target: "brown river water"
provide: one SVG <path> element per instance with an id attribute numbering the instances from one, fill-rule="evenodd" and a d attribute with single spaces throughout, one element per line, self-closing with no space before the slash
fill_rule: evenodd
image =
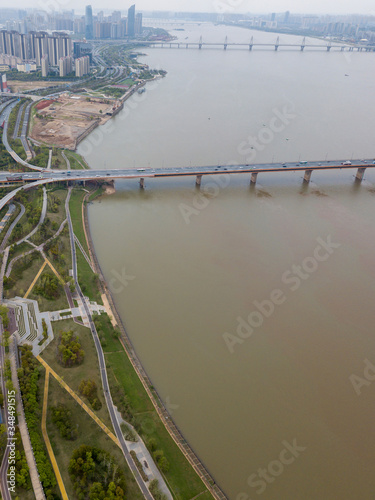
<path id="1" fill-rule="evenodd" d="M 230 500 L 332 500 L 375 499 L 375 439 L 374 435 L 375 387 L 374 297 L 375 291 L 375 172 L 368 171 L 362 184 L 354 183 L 354 171 L 314 172 L 309 187 L 303 187 L 301 173 L 259 174 L 257 188 L 250 188 L 248 175 L 203 179 L 201 191 L 196 190 L 193 177 L 180 180 L 146 180 L 146 190 L 140 191 L 136 181 L 116 182 L 117 193 L 92 204 L 89 209 L 90 226 L 97 255 L 137 354 L 179 428 Z M 147 49 L 144 62 L 168 70 L 167 77 L 130 101 L 112 123 L 110 131 L 98 129 L 81 144 L 79 150 L 93 167 L 151 167 L 238 162 L 286 161 L 364 158 L 375 157 L 374 140 L 375 118 L 375 54 L 284 51 L 206 50 Z M 197 40 L 202 32 L 205 40 L 248 40 L 252 34 L 247 30 L 209 25 L 189 25 L 184 32 L 174 32 L 182 39 Z M 273 41 L 277 35 L 255 32 L 255 40 Z M 286 40 L 300 41 L 300 37 L 280 37 Z"/>

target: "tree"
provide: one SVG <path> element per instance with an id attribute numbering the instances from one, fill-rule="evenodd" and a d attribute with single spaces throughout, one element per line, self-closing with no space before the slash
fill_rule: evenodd
<path id="1" fill-rule="evenodd" d="M 59 343 L 57 353 L 57 359 L 59 363 L 66 367 L 68 367 L 81 364 L 83 362 L 85 354 L 77 337 L 73 335 L 73 331 L 61 332 L 59 339 Z"/>
<path id="2" fill-rule="evenodd" d="M 82 395 L 86 396 L 92 406 L 94 410 L 99 410 L 102 406 L 102 404 L 98 397 L 97 390 L 97 386 L 94 380 L 82 380 L 79 386 L 79 391 Z"/>

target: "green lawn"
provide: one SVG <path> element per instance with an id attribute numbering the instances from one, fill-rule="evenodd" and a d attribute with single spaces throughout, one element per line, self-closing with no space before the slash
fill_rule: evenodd
<path id="1" fill-rule="evenodd" d="M 102 302 L 99 287 L 97 283 L 97 276 L 92 271 L 78 246 L 76 246 L 76 250 L 78 271 L 78 280 L 82 290 L 82 292 L 92 300 L 102 305 Z M 89 256 L 89 252 L 85 236 L 82 218 L 82 205 L 83 199 L 87 193 L 82 190 L 73 190 L 70 201 L 70 211 L 73 225 L 73 229 L 75 234 L 79 240 L 87 255 Z"/>
<path id="2" fill-rule="evenodd" d="M 13 247 L 14 251 L 13 253 L 9 255 L 8 261 L 8 265 L 11 260 L 19 255 L 32 249 L 33 247 L 29 243 L 25 242 L 24 242 L 19 245 L 14 245 Z"/>
<path id="3" fill-rule="evenodd" d="M 165 475 L 174 497 L 179 500 L 185 499 L 187 500 L 207 490 L 206 488 L 191 466 L 182 454 L 180 450 L 168 433 L 156 412 L 146 392 L 119 341 L 113 333 L 114 331 L 107 318 L 107 322 L 101 320 L 100 335 L 104 340 L 103 345 L 112 395 L 115 403 L 119 388 L 123 390 L 137 422 L 137 429 L 146 443 L 153 437 L 157 443 L 157 449 L 161 449 L 170 464 L 170 469 Z M 212 499 L 211 494 L 207 492 L 202 498 Z"/>
<path id="4" fill-rule="evenodd" d="M 76 245 L 76 249 L 78 272 L 78 280 L 82 291 L 84 295 L 90 298 L 90 300 L 94 301 L 101 305 L 102 305 L 102 301 L 99 287 L 97 281 L 97 276 L 93 272 L 87 262 L 79 248 Z"/>
<path id="5" fill-rule="evenodd" d="M 131 86 L 135 84 L 134 80 L 133 80 L 129 78 L 128 78 L 116 84 L 121 85 L 127 85 Z"/>
<path id="6" fill-rule="evenodd" d="M 35 289 L 40 283 L 43 278 L 45 274 L 53 274 L 53 272 L 49 266 L 47 265 L 39 277 L 32 290 L 28 298 L 34 300 L 38 302 L 39 309 L 41 312 L 50 311 L 55 311 L 59 310 L 68 309 L 69 307 L 64 288 L 60 280 L 58 286 L 59 296 L 55 299 L 49 300 L 42 296 L 36 294 Z"/>
<path id="7" fill-rule="evenodd" d="M 43 352 L 42 357 L 64 380 L 72 389 L 78 393 L 78 389 L 80 382 L 84 379 L 90 379 L 94 380 L 98 388 L 98 394 L 99 398 L 102 403 L 102 409 L 93 412 L 113 431 L 110 417 L 105 402 L 96 350 L 90 329 L 77 324 L 72 319 L 68 319 L 53 323 L 53 327 L 55 338 Z M 85 357 L 82 365 L 66 368 L 60 365 L 56 359 L 56 351 L 58 344 L 58 338 L 61 332 L 73 330 L 76 336 L 79 337 L 82 348 L 85 352 Z M 92 409 L 86 398 L 82 397 L 83 401 Z"/>
<path id="8" fill-rule="evenodd" d="M 70 161 L 71 165 L 71 169 L 79 169 L 79 170 L 83 169 L 87 169 L 89 168 L 86 162 L 82 156 L 77 153 L 71 151 L 65 150 L 64 152 L 66 156 Z"/>
<path id="9" fill-rule="evenodd" d="M 5 297 L 8 298 L 19 296 L 23 297 L 26 293 L 36 275 L 40 269 L 43 263 L 43 260 L 40 254 L 37 251 L 35 260 L 33 260 L 31 264 L 27 269 L 23 271 L 21 278 L 16 278 L 16 273 L 17 265 L 20 261 L 18 261 L 12 269 L 10 277 L 14 279 L 15 283 L 13 287 L 5 292 Z M 24 259 L 19 259 L 22 261 Z"/>
<path id="10" fill-rule="evenodd" d="M 50 440 L 69 499 L 76 500 L 78 498 L 74 491 L 68 472 L 68 467 L 70 459 L 74 450 L 83 444 L 103 449 L 113 455 L 117 463 L 123 470 L 125 475 L 127 487 L 126 494 L 126 498 L 130 500 L 141 500 L 143 497 L 133 476 L 128 467 L 120 449 L 99 427 L 85 411 L 78 404 L 58 383 L 51 375 L 50 377 L 48 403 L 48 407 L 62 403 L 67 406 L 71 412 L 71 416 L 78 428 L 78 438 L 74 441 L 68 441 L 61 438 L 58 429 L 51 421 L 51 414 L 49 409 L 47 416 L 47 429 Z"/>
<path id="11" fill-rule="evenodd" d="M 86 196 L 87 192 L 79 189 L 72 191 L 69 205 L 72 221 L 74 232 L 87 254 L 89 254 L 85 236 L 82 218 L 82 206 L 83 198 Z"/>

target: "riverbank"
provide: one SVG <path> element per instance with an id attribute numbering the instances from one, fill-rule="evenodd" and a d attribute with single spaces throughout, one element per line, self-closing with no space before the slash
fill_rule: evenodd
<path id="1" fill-rule="evenodd" d="M 138 379 L 142 387 L 137 391 L 146 391 L 142 397 L 148 399 L 152 404 L 153 415 L 152 420 L 155 426 L 155 433 L 164 445 L 165 456 L 170 460 L 169 453 L 177 462 L 179 473 L 184 470 L 184 479 L 192 478 L 187 481 L 191 486 L 191 491 L 186 491 L 189 495 L 198 494 L 203 498 L 212 498 L 224 500 L 226 497 L 203 464 L 191 448 L 173 421 L 146 373 L 135 351 L 122 320 L 118 312 L 110 289 L 105 279 L 96 255 L 89 225 L 86 200 L 86 195 L 83 205 L 83 214 L 85 234 L 89 251 L 96 273 L 99 277 L 99 282 L 104 303 L 112 320 L 112 326 L 117 326 L 120 334 L 119 340 L 130 364 L 127 369 L 128 378 Z M 207 494 L 195 488 L 199 488 L 198 477 L 207 489 Z M 143 431 L 143 437 L 147 443 L 149 436 Z M 191 470 L 187 469 L 188 465 L 185 460 L 190 464 Z M 176 445 L 180 453 L 176 454 Z M 172 478 L 168 478 L 169 485 Z M 134 401 L 129 401 L 130 405 Z"/>

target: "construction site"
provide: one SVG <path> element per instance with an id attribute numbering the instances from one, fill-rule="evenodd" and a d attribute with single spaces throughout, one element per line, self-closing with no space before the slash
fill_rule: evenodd
<path id="1" fill-rule="evenodd" d="M 102 125 L 121 110 L 124 105 L 119 101 L 111 99 L 95 98 L 75 94 L 65 93 L 53 100 L 44 100 L 38 103 L 35 107 L 35 112 L 32 117 L 30 130 L 29 134 L 30 138 L 39 143 L 72 150 L 75 150 L 79 142 L 85 138 L 93 129 L 100 125 Z"/>

